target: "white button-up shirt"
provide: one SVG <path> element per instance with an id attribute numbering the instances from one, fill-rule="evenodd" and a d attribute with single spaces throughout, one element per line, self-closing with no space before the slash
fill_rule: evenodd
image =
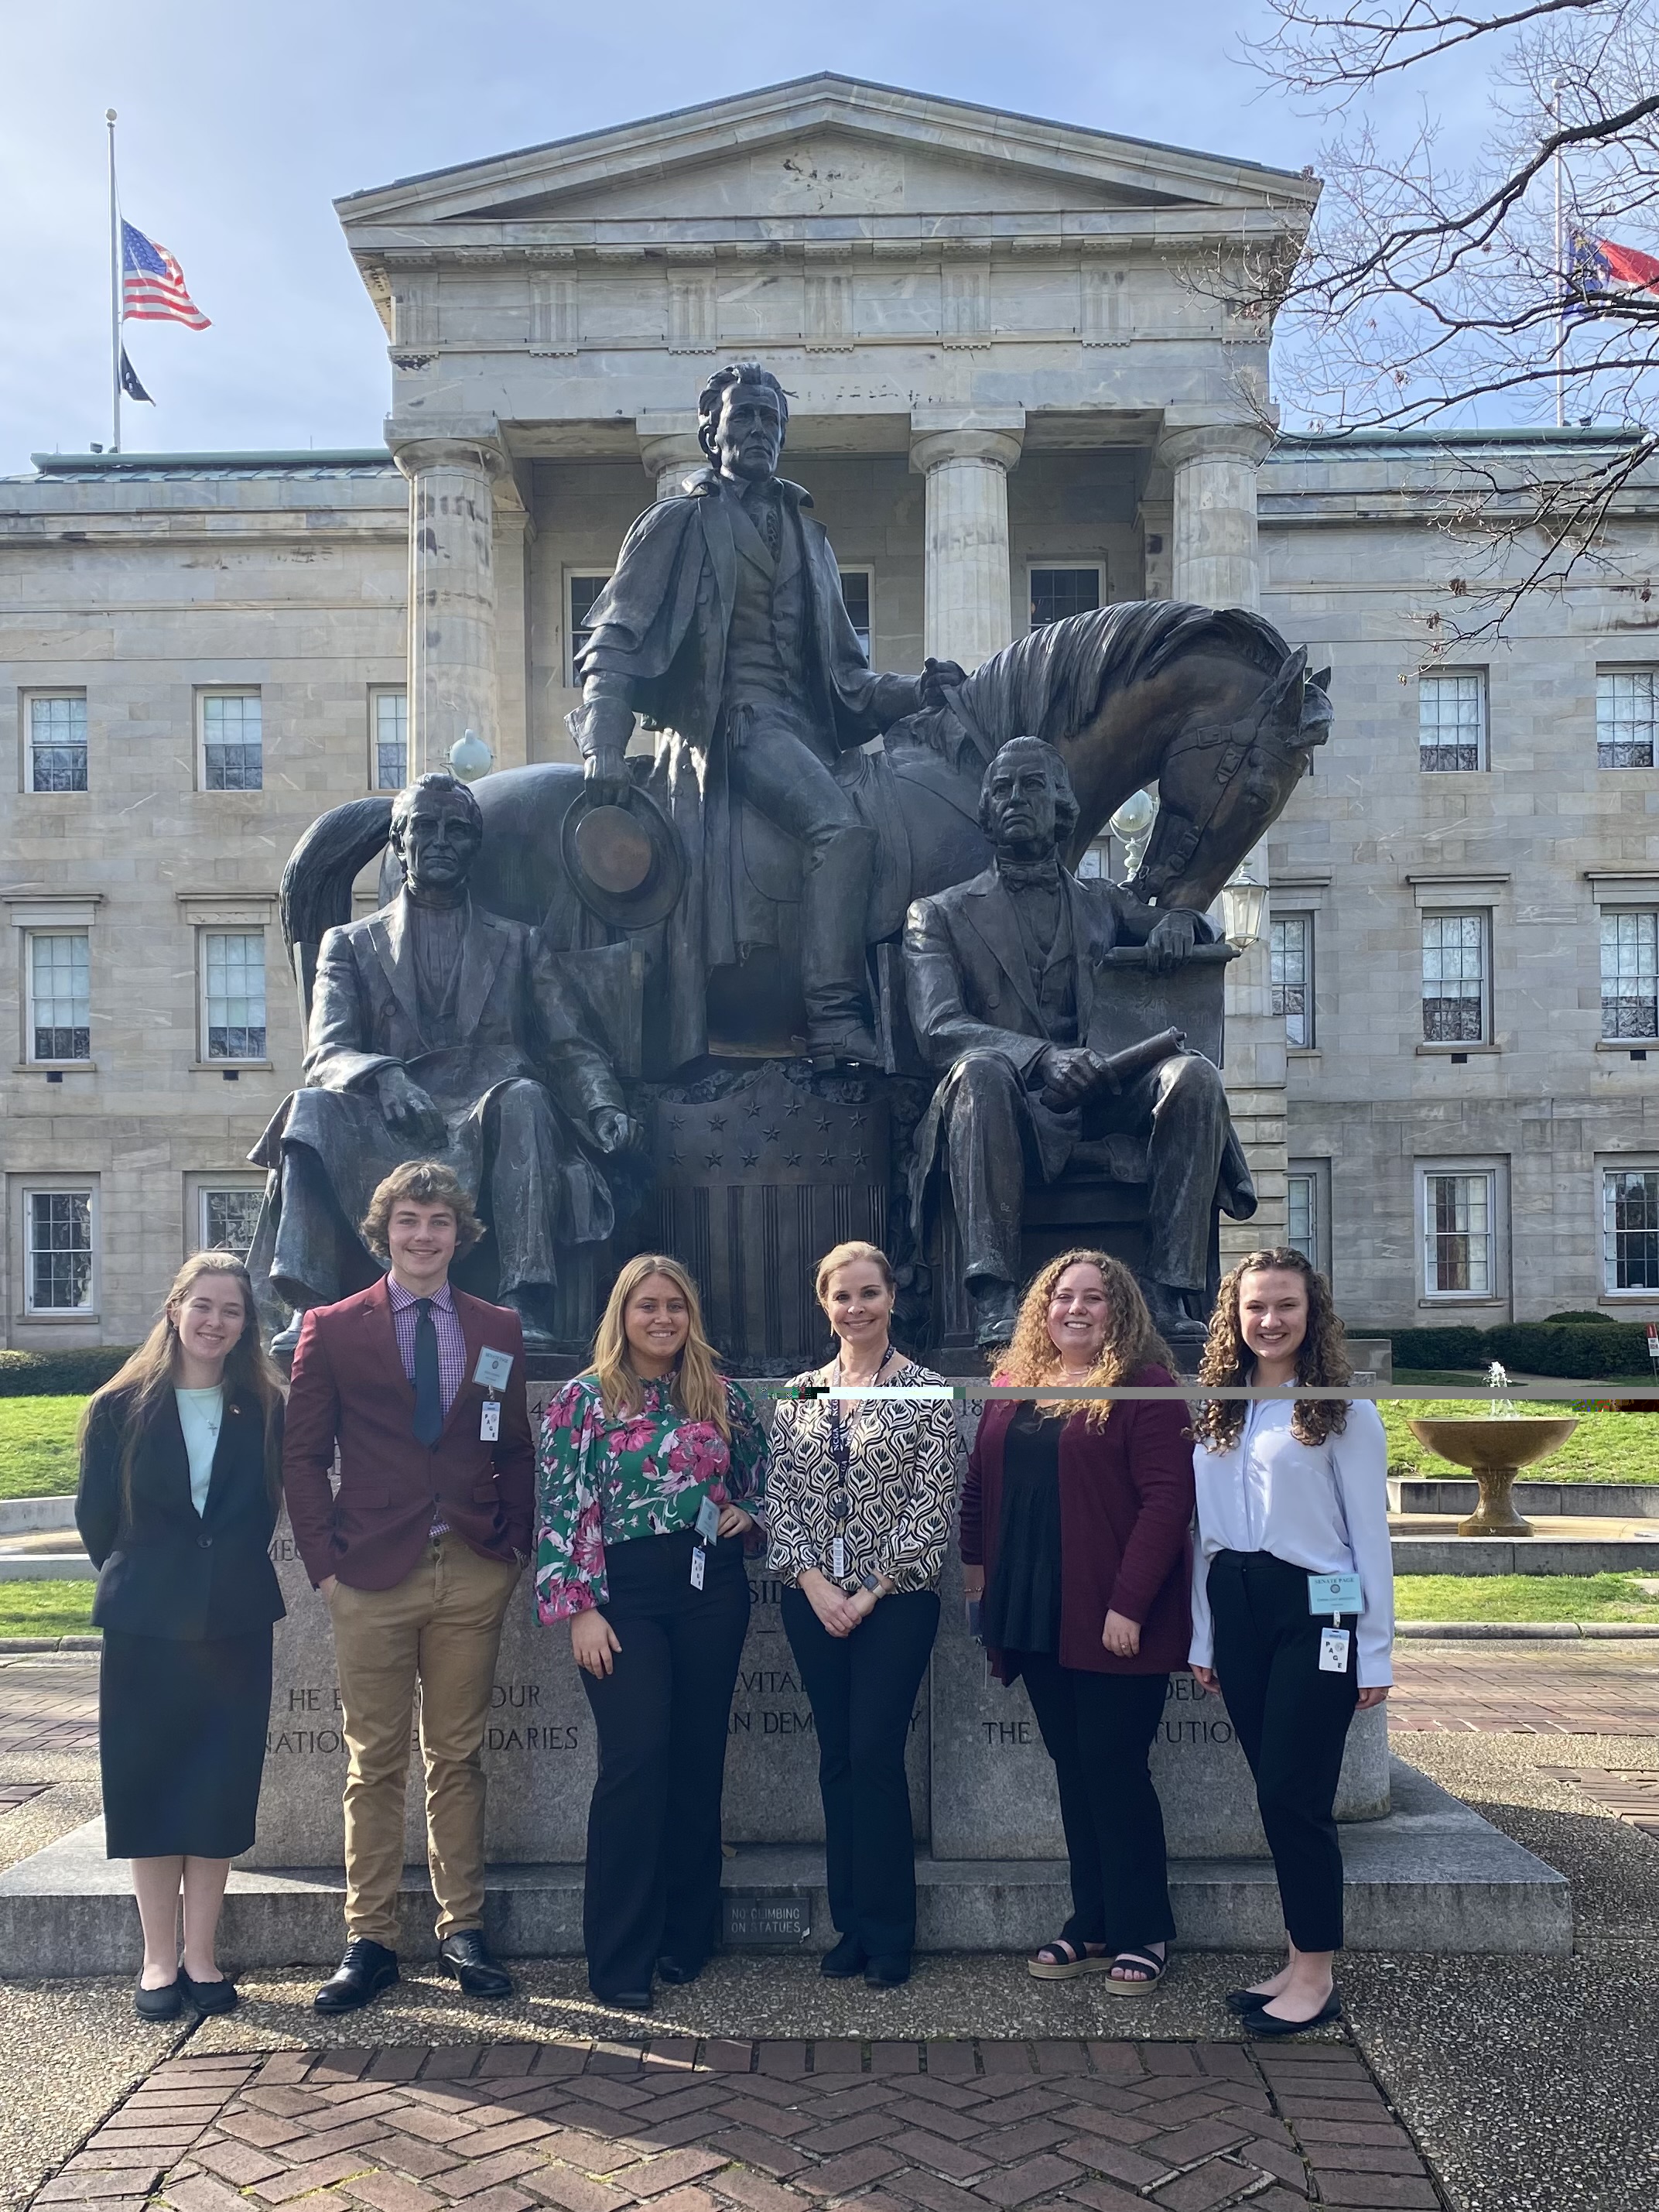
<path id="1" fill-rule="evenodd" d="M 1364 1601 L 1358 1624 L 1358 1685 L 1362 1688 L 1390 1685 L 1394 1620 L 1392 1554 L 1387 1514 L 1385 1431 L 1374 1403 L 1350 1401 L 1345 1430 L 1318 1446 L 1304 1445 L 1291 1433 L 1293 1403 L 1250 1401 L 1238 1443 L 1230 1449 L 1213 1452 L 1201 1441 L 1194 1447 L 1198 1534 L 1194 1547 L 1190 1663 L 1213 1666 L 1213 1630 L 1207 1591 L 1208 1563 L 1219 1551 L 1265 1552 L 1292 1565 L 1321 1574 L 1358 1573 Z"/>

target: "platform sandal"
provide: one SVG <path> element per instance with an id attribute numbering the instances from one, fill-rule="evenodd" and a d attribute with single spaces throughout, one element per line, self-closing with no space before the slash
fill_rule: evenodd
<path id="1" fill-rule="evenodd" d="M 1115 1995 L 1137 1996 L 1144 1995 L 1154 1989 L 1165 1975 L 1168 1966 L 1167 1954 L 1162 1959 L 1149 1948 L 1129 1948 L 1118 1951 L 1109 1960 L 1102 1960 L 1107 1970 L 1106 1989 Z M 1134 1979 L 1114 1975 L 1111 1970 L 1121 1966 L 1143 1971 Z"/>
<path id="2" fill-rule="evenodd" d="M 1036 1978 L 1067 1979 L 1084 1973 L 1107 1972 L 1113 1962 L 1103 1945 L 1079 1947 L 1062 1936 L 1043 1945 L 1028 1961 L 1028 1972 Z"/>

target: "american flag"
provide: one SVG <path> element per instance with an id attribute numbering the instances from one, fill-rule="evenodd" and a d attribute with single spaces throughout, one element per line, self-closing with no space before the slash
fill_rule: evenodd
<path id="1" fill-rule="evenodd" d="M 124 219 L 121 223 L 123 272 L 123 319 L 174 319 L 197 331 L 211 326 L 189 296 L 179 264 L 168 251 L 155 243 Z"/>

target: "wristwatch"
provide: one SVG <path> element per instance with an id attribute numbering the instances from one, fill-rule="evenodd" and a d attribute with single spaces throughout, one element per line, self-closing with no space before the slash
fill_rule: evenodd
<path id="1" fill-rule="evenodd" d="M 860 1589 L 873 1596 L 880 1595 L 881 1584 L 881 1578 L 879 1575 L 872 1571 L 866 1571 L 860 1578 Z"/>

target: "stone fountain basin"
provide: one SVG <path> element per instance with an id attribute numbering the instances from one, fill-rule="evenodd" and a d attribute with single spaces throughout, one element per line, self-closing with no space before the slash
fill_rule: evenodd
<path id="1" fill-rule="evenodd" d="M 1579 1424 L 1576 1417 L 1478 1416 L 1408 1418 L 1408 1426 L 1419 1441 L 1438 1455 L 1474 1470 L 1480 1493 L 1476 1512 L 1457 1524 L 1462 1536 L 1532 1535 L 1533 1528 L 1513 1504 L 1513 1485 L 1519 1468 L 1548 1456 L 1568 1439 Z"/>
<path id="2" fill-rule="evenodd" d="M 1437 1455 L 1473 1469 L 1503 1467 L 1515 1468 L 1537 1462 L 1559 1448 L 1579 1425 L 1577 1417 L 1517 1417 L 1462 1416 L 1408 1418 L 1407 1425 L 1417 1439 Z"/>

